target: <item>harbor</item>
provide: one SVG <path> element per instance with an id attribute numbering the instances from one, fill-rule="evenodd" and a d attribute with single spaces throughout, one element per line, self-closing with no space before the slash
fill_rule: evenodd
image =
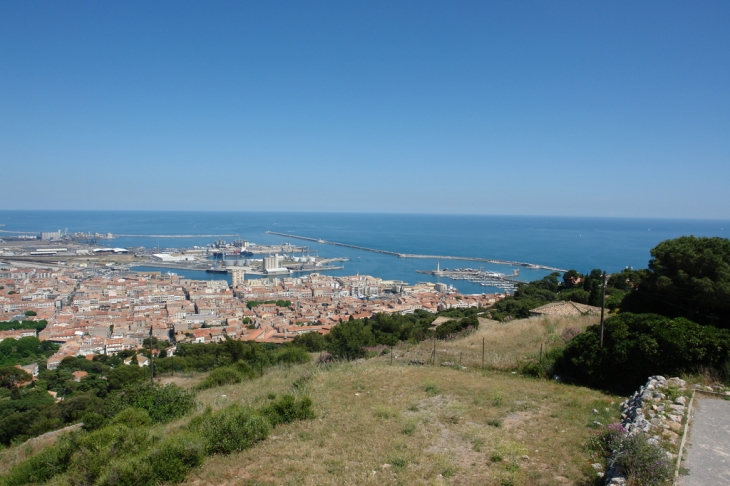
<path id="1" fill-rule="evenodd" d="M 486 287 L 494 287 L 509 292 L 514 292 L 518 286 L 527 282 L 515 279 L 519 274 L 519 269 L 515 269 L 510 277 L 501 273 L 486 271 L 480 268 L 478 269 L 471 268 L 441 269 L 439 263 L 436 270 L 416 270 L 417 273 L 441 277 L 445 277 L 454 280 L 466 281 Z"/>
<path id="2" fill-rule="evenodd" d="M 265 232 L 269 234 L 319 243 L 349 248 L 394 256 L 401 258 L 414 258 L 444 260 L 475 261 L 495 264 L 515 266 L 533 269 L 551 271 L 565 273 L 567 270 L 550 266 L 524 262 L 512 261 L 489 258 L 439 255 L 429 255 L 401 253 L 385 250 L 377 249 L 337 242 L 278 232 L 270 231 Z"/>

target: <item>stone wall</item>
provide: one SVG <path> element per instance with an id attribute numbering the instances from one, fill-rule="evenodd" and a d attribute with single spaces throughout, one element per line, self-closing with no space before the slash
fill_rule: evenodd
<path id="1" fill-rule="evenodd" d="M 686 419 L 689 390 L 685 381 L 676 377 L 668 379 L 662 376 L 651 376 L 645 386 L 640 387 L 628 400 L 621 403 L 621 416 L 620 423 L 626 430 L 628 435 L 646 434 L 650 443 L 661 447 L 665 450 L 670 461 L 676 460 L 676 455 L 670 450 L 680 443 L 683 423 Z M 617 471 L 610 468 L 605 477 L 607 485 L 616 486 L 626 484 L 626 478 L 620 476 Z"/>

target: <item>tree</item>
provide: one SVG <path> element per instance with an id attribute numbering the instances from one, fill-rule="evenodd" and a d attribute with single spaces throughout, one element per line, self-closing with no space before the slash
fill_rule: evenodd
<path id="1" fill-rule="evenodd" d="M 36 312 L 32 310 L 29 310 L 24 313 L 24 314 L 26 317 L 37 316 L 37 314 Z"/>
<path id="2" fill-rule="evenodd" d="M 309 352 L 319 352 L 325 349 L 325 340 L 324 336 L 316 332 L 309 332 L 302 334 L 298 335 L 292 340 L 293 345 L 302 347 Z"/>
<path id="3" fill-rule="evenodd" d="M 684 317 L 702 324 L 709 324 L 726 328 L 730 327 L 730 240 L 725 238 L 684 236 L 676 239 L 664 241 L 651 250 L 652 258 L 649 263 L 649 269 L 642 281 L 623 301 L 622 310 L 637 312 L 652 312 L 672 317 Z"/>
<path id="4" fill-rule="evenodd" d="M 702 368 L 722 369 L 730 356 L 730 331 L 697 324 L 684 318 L 671 318 L 654 314 L 634 314 L 625 312 L 605 321 L 604 344 L 601 348 L 601 330 L 599 325 L 591 326 L 570 341 L 559 359 L 556 372 L 565 377 L 570 377 L 588 385 L 627 393 L 646 381 L 646 377 L 659 374 L 672 376 Z"/>
<path id="5" fill-rule="evenodd" d="M 328 344 L 327 348 L 330 353 L 337 358 L 351 360 L 364 357 L 366 354 L 364 347 L 375 345 L 375 339 L 369 327 L 359 320 L 353 321 L 348 321 L 333 327 L 326 338 Z"/>
<path id="6" fill-rule="evenodd" d="M 575 270 L 571 269 L 563 274 L 563 284 L 565 288 L 570 288 L 574 287 L 574 282 L 582 276 Z"/>
<path id="7" fill-rule="evenodd" d="M 18 385 L 32 380 L 32 376 L 22 369 L 10 366 L 0 368 L 0 387 L 11 389 L 17 388 Z"/>

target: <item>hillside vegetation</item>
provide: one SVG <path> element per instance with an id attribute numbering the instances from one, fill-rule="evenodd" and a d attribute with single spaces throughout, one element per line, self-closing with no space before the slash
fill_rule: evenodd
<path id="1" fill-rule="evenodd" d="M 575 484 L 592 480 L 594 474 L 587 464 L 583 446 L 590 438 L 594 421 L 606 422 L 617 413 L 618 398 L 601 392 L 513 374 L 510 370 L 539 351 L 539 343 L 560 338 L 561 330 L 591 324 L 590 318 L 557 322 L 536 319 L 505 324 L 483 321 L 480 329 L 465 337 L 438 343 L 442 353 L 472 350 L 483 338 L 490 338 L 491 356 L 484 372 L 474 359 L 466 370 L 445 366 L 411 366 L 404 355 L 428 350 L 429 342 L 396 348 L 392 366 L 389 353 L 372 359 L 321 365 L 284 363 L 264 369 L 264 375 L 226 386 L 201 387 L 209 375 L 196 373 L 163 378 L 191 390 L 197 389 L 195 410 L 178 419 L 153 421 L 140 412 L 146 433 L 129 437 L 140 449 L 133 454 L 115 458 L 112 470 L 95 462 L 96 476 L 78 476 L 85 463 L 76 457 L 76 472 L 55 477 L 53 484 L 100 484 L 114 480 L 120 474 L 145 473 L 136 484 L 159 484 L 165 476 L 140 466 L 148 457 L 157 460 L 161 454 L 181 454 L 189 462 L 176 462 L 176 473 L 163 481 L 195 484 Z M 222 450 L 198 437 L 202 422 L 224 428 L 229 422 L 204 418 L 220 414 L 251 413 L 266 417 L 266 409 L 288 394 L 299 404 L 309 396 L 313 414 L 267 426 L 249 445 Z M 22 445 L 2 452 L 3 472 L 16 463 L 17 468 L 43 453 Z M 112 425 L 74 439 L 81 449 L 90 447 L 113 426 L 120 430 L 120 419 L 112 419 Z M 12 475 L 0 480 L 0 484 L 24 484 L 7 480 Z"/>

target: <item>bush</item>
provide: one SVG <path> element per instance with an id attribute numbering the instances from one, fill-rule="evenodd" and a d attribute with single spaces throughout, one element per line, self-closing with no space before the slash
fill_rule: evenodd
<path id="1" fill-rule="evenodd" d="M 261 409 L 261 414 L 268 419 L 273 427 L 281 423 L 290 423 L 296 420 L 303 420 L 312 419 L 316 416 L 312 408 L 312 402 L 310 398 L 305 396 L 297 401 L 293 395 L 283 395 L 268 405 Z"/>
<path id="2" fill-rule="evenodd" d="M 171 437 L 161 442 L 148 456 L 147 461 L 151 467 L 153 475 L 157 482 L 164 482 L 177 483 L 183 481 L 188 471 L 202 464 L 205 458 L 205 445 L 203 439 L 188 433 Z"/>
<path id="3" fill-rule="evenodd" d="M 283 349 L 279 352 L 277 357 L 277 361 L 284 363 L 290 363 L 303 364 L 308 362 L 312 359 L 305 349 L 301 347 L 290 346 Z"/>
<path id="4" fill-rule="evenodd" d="M 196 387 L 196 389 L 201 390 L 207 389 L 220 386 L 238 383 L 242 381 L 243 377 L 233 366 L 227 367 L 217 368 L 210 372 L 208 376 L 200 383 Z"/>
<path id="5" fill-rule="evenodd" d="M 626 434 L 626 429 L 619 423 L 615 423 L 609 425 L 589 440 L 588 446 L 602 461 L 610 457 L 614 450 L 618 450 L 622 441 Z"/>
<path id="6" fill-rule="evenodd" d="M 84 430 L 90 431 L 98 429 L 105 425 L 106 421 L 106 417 L 100 414 L 93 412 L 88 412 L 82 416 L 83 426 Z"/>
<path id="7" fill-rule="evenodd" d="M 364 348 L 375 344 L 375 338 L 369 326 L 358 320 L 344 322 L 333 327 L 330 332 L 326 337 L 328 350 L 335 358 L 348 360 L 352 360 L 365 357 L 366 355 Z"/>
<path id="8" fill-rule="evenodd" d="M 62 437 L 57 444 L 47 447 L 32 457 L 12 467 L 7 475 L 1 479 L 3 486 L 19 486 L 29 484 L 36 484 L 45 483 L 56 475 L 64 473 L 68 467 L 69 461 L 71 456 L 75 450 L 75 445 L 66 437 Z"/>
<path id="9" fill-rule="evenodd" d="M 154 475 L 151 465 L 146 461 L 144 457 L 134 457 L 132 458 L 120 458 L 112 460 L 109 465 L 103 472 L 96 482 L 100 486 L 152 486 L 158 484 Z"/>
<path id="10" fill-rule="evenodd" d="M 309 352 L 319 352 L 325 350 L 325 340 L 324 336 L 316 332 L 307 332 L 309 333 L 300 334 L 295 337 L 292 342 L 296 346 L 305 348 Z"/>
<path id="11" fill-rule="evenodd" d="M 174 384 L 160 385 L 145 382 L 135 384 L 129 387 L 125 388 L 116 405 L 116 409 L 120 411 L 127 407 L 134 407 L 146 410 L 153 422 L 166 422 L 182 416 L 189 412 L 195 404 L 195 395 Z"/>
<path id="12" fill-rule="evenodd" d="M 557 362 L 561 359 L 565 348 L 560 347 L 556 347 L 545 352 L 542 357 L 542 361 L 531 361 L 520 363 L 520 372 L 527 376 L 549 379 L 554 376 Z"/>
<path id="13" fill-rule="evenodd" d="M 666 484 L 672 476 L 672 468 L 664 451 L 656 445 L 651 444 L 643 434 L 637 434 L 623 439 L 613 457 L 611 463 L 628 478 L 630 484 L 635 484 L 645 486 L 658 486 Z"/>
<path id="14" fill-rule="evenodd" d="M 207 414 L 192 423 L 193 430 L 197 432 L 204 438 L 206 451 L 210 454 L 228 454 L 246 449 L 258 442 L 265 439 L 269 435 L 271 428 L 270 422 L 264 417 L 251 409 L 233 405 L 214 414 Z"/>
<path id="15" fill-rule="evenodd" d="M 116 424 L 125 425 L 133 428 L 149 426 L 153 421 L 146 410 L 139 408 L 127 408 L 114 416 L 111 421 L 111 424 Z"/>
<path id="16" fill-rule="evenodd" d="M 673 319 L 653 314 L 639 314 L 623 313 L 605 320 L 604 347 L 600 348 L 600 325 L 591 326 L 570 341 L 556 366 L 556 370 L 559 374 L 571 377 L 588 385 L 624 392 L 629 392 L 644 383 L 648 375 L 677 375 L 683 372 L 691 372 L 700 367 L 720 369 L 728 358 L 730 350 L 730 331 L 709 326 L 702 326 L 682 318 Z"/>
<path id="17" fill-rule="evenodd" d="M 75 442 L 76 448 L 69 462 L 68 473 L 72 484 L 95 484 L 99 478 L 103 476 L 111 462 L 117 457 L 130 456 L 136 454 L 141 450 L 145 450 L 151 444 L 147 428 L 133 428 L 118 424 L 108 426 L 85 435 L 80 435 Z"/>
<path id="18" fill-rule="evenodd" d="M 478 329 L 479 325 L 478 317 L 474 316 L 466 317 L 459 320 L 454 320 L 446 322 L 437 327 L 435 331 L 436 337 L 440 339 L 444 339 L 451 335 L 458 334 L 470 328 L 474 329 Z"/>

